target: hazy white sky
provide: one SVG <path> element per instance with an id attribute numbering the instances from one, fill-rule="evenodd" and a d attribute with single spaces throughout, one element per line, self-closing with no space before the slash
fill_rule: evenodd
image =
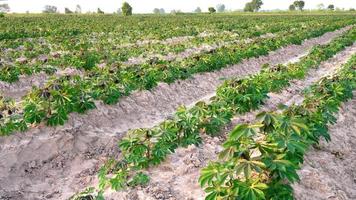
<path id="1" fill-rule="evenodd" d="M 81 5 L 83 12 L 90 11 L 95 11 L 99 7 L 106 12 L 115 12 L 121 5 L 124 0 L 9 0 L 5 1 L 0 1 L 0 3 L 7 2 L 11 8 L 11 12 L 24 12 L 28 11 L 33 12 L 42 12 L 44 5 L 52 5 L 57 6 L 61 13 L 64 11 L 64 6 L 74 10 L 77 4 Z M 173 9 L 178 9 L 184 11 L 191 11 L 199 6 L 204 11 L 211 6 L 215 6 L 220 3 L 226 4 L 226 9 L 231 10 L 242 9 L 247 1 L 251 0 L 127 0 L 127 2 L 131 4 L 134 13 L 151 13 L 154 8 L 164 8 L 168 12 Z M 305 9 L 311 9 L 316 8 L 316 5 L 322 3 L 326 6 L 333 3 L 336 7 L 343 8 L 356 8 L 356 0 L 303 0 L 306 2 Z M 288 7 L 294 0 L 263 0 L 264 4 L 261 8 L 266 10 L 275 9 L 287 9 Z"/>

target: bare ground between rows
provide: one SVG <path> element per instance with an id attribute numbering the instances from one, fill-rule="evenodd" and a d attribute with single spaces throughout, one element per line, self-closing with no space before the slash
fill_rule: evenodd
<path id="1" fill-rule="evenodd" d="M 306 41 L 300 46 L 292 45 L 271 53 L 267 56 L 246 60 L 241 63 L 216 72 L 199 74 L 190 79 L 182 81 L 177 81 L 171 85 L 161 84 L 152 91 L 141 91 L 122 99 L 119 104 L 112 106 L 98 104 L 98 109 L 93 110 L 84 115 L 72 114 L 69 120 L 64 126 L 56 127 L 39 126 L 24 133 L 19 133 L 6 137 L 0 138 L 0 199 L 65 199 L 74 193 L 92 184 L 96 177 L 96 171 L 106 158 L 120 154 L 115 143 L 121 138 L 127 130 L 142 127 L 152 127 L 172 114 L 179 105 L 189 105 L 215 92 L 215 88 L 222 82 L 221 78 L 226 78 L 234 76 L 241 77 L 258 72 L 262 64 L 267 63 L 273 64 L 284 63 L 290 60 L 294 60 L 304 54 L 315 44 L 326 43 L 341 33 L 340 31 L 323 34 L 323 36 Z"/>

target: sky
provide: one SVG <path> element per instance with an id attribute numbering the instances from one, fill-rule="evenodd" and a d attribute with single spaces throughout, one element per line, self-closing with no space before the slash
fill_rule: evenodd
<path id="1" fill-rule="evenodd" d="M 64 8 L 67 7 L 74 11 L 77 4 L 81 5 L 83 12 L 92 11 L 96 11 L 98 7 L 105 12 L 112 13 L 122 6 L 123 0 L 4 0 L 0 0 L 0 4 L 5 3 L 9 4 L 12 12 L 23 13 L 27 11 L 34 13 L 40 13 L 45 5 L 52 5 L 57 6 L 60 12 L 64 12 Z M 167 12 L 173 9 L 180 10 L 184 12 L 192 12 L 196 7 L 200 7 L 204 11 L 206 11 L 208 7 L 212 6 L 214 7 L 218 4 L 224 4 L 227 10 L 232 10 L 243 9 L 244 5 L 251 0 L 126 0 L 133 8 L 133 13 L 152 13 L 153 8 L 163 8 Z M 304 9 L 315 9 L 318 4 L 322 3 L 326 6 L 333 3 L 336 7 L 348 9 L 351 8 L 356 8 L 356 0 L 304 0 L 306 4 Z M 263 0 L 262 10 L 286 9 L 295 0 Z"/>

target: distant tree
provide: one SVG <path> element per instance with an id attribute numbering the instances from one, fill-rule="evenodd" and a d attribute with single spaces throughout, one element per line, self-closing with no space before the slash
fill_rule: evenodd
<path id="1" fill-rule="evenodd" d="M 201 13 L 202 12 L 200 7 L 198 7 L 193 11 L 196 13 Z"/>
<path id="2" fill-rule="evenodd" d="M 57 7 L 55 6 L 50 5 L 46 5 L 44 8 L 43 13 L 56 13 L 57 11 Z"/>
<path id="3" fill-rule="evenodd" d="M 321 3 L 317 5 L 317 9 L 320 10 L 324 10 L 325 9 L 325 5 L 322 3 Z"/>
<path id="4" fill-rule="evenodd" d="M 208 9 L 209 13 L 215 13 L 216 11 L 214 7 L 209 7 Z"/>
<path id="5" fill-rule="evenodd" d="M 305 2 L 303 1 L 294 1 L 293 5 L 301 11 L 302 11 L 305 5 Z"/>
<path id="6" fill-rule="evenodd" d="M 293 4 L 289 6 L 289 10 L 291 11 L 295 11 L 296 9 L 296 8 Z"/>
<path id="7" fill-rule="evenodd" d="M 75 13 L 79 14 L 83 11 L 82 10 L 80 5 L 76 5 Z"/>
<path id="8" fill-rule="evenodd" d="M 165 14 L 165 10 L 162 8 L 160 8 L 159 11 L 160 14 Z"/>
<path id="9" fill-rule="evenodd" d="M 328 5 L 327 9 L 328 7 L 328 10 L 334 10 L 335 8 L 336 7 L 332 4 Z"/>
<path id="10" fill-rule="evenodd" d="M 122 13 L 122 12 L 121 8 L 118 8 L 117 13 L 117 14 L 121 15 Z"/>
<path id="11" fill-rule="evenodd" d="M 257 12 L 260 9 L 263 4 L 262 0 L 252 0 L 252 1 L 245 4 L 245 6 L 244 11 L 247 12 L 255 12 L 253 11 Z"/>
<path id="12" fill-rule="evenodd" d="M 254 10 L 253 6 L 251 2 L 249 2 L 245 4 L 244 11 L 247 12 L 253 12 Z"/>
<path id="13" fill-rule="evenodd" d="M 69 8 L 65 8 L 65 14 L 69 14 L 73 13 Z"/>
<path id="14" fill-rule="evenodd" d="M 254 8 L 255 9 L 253 10 L 257 12 L 259 9 L 260 11 L 260 9 L 263 4 L 262 0 L 252 0 L 252 4 Z"/>
<path id="15" fill-rule="evenodd" d="M 348 10 L 354 12 L 356 10 L 353 8 L 351 8 Z"/>
<path id="16" fill-rule="evenodd" d="M 154 14 L 159 14 L 160 12 L 159 8 L 154 8 L 153 11 Z"/>
<path id="17" fill-rule="evenodd" d="M 217 12 L 224 12 L 225 10 L 225 5 L 223 4 L 218 4 L 216 7 Z"/>
<path id="18" fill-rule="evenodd" d="M 103 12 L 100 8 L 97 8 L 97 13 L 100 14 L 104 14 L 104 10 Z"/>
<path id="19" fill-rule="evenodd" d="M 10 6 L 7 4 L 0 4 L 0 13 L 6 13 L 10 12 Z"/>
<path id="20" fill-rule="evenodd" d="M 125 16 L 129 16 L 132 15 L 132 7 L 126 2 L 124 2 L 121 9 L 122 10 L 122 14 Z"/>

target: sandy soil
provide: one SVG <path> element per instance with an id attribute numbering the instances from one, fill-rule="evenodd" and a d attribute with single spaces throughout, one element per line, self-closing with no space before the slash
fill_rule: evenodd
<path id="1" fill-rule="evenodd" d="M 161 84 L 152 91 L 141 91 L 122 99 L 118 105 L 109 106 L 98 103 L 98 109 L 93 110 L 84 115 L 72 114 L 68 123 L 60 127 L 52 127 L 40 126 L 23 133 L 18 133 L 8 137 L 0 138 L 0 199 L 32 199 L 66 199 L 74 193 L 90 185 L 95 181 L 96 171 L 106 158 L 120 154 L 115 144 L 127 130 L 142 127 L 151 127 L 172 114 L 180 104 L 190 105 L 205 96 L 209 96 L 221 82 L 221 78 L 227 78 L 233 76 L 242 77 L 259 71 L 261 65 L 267 62 L 273 64 L 284 63 L 306 53 L 314 44 L 326 43 L 341 33 L 340 31 L 328 33 L 321 37 L 304 42 L 301 46 L 292 45 L 274 52 L 267 56 L 248 60 L 240 64 L 232 66 L 216 72 L 199 74 L 188 80 L 178 81 L 171 85 Z M 199 160 L 192 156 L 187 158 L 187 163 Z M 212 139 L 212 147 L 218 148 L 215 141 L 217 139 Z M 163 188 L 156 189 L 149 187 L 150 190 L 162 190 Z M 218 149 L 212 151 L 211 156 L 215 154 Z M 201 166 L 198 161 L 196 165 Z"/>
<path id="2" fill-rule="evenodd" d="M 217 153 L 222 150 L 221 144 L 226 134 L 234 128 L 238 123 L 247 123 L 255 120 L 256 114 L 262 111 L 270 111 L 277 110 L 280 103 L 289 105 L 293 103 L 300 103 L 303 101 L 302 90 L 318 81 L 322 77 L 334 72 L 348 60 L 352 55 L 356 53 L 356 45 L 354 45 L 336 55 L 332 58 L 322 63 L 319 68 L 310 70 L 307 76 L 304 80 L 298 80 L 292 81 L 291 85 L 280 93 L 270 93 L 269 98 L 261 108 L 256 111 L 247 113 L 247 114 L 235 117 L 230 125 L 229 125 L 222 131 L 222 135 L 218 138 L 213 138 L 205 136 L 203 144 L 198 147 L 192 145 L 187 148 L 179 148 L 176 153 L 170 155 L 166 161 L 157 167 L 151 168 L 148 172 L 152 180 L 147 187 L 130 189 L 122 192 L 115 192 L 109 191 L 106 195 L 106 199 L 144 200 L 149 199 L 161 199 L 178 200 L 182 199 L 189 200 L 193 199 L 198 200 L 204 199 L 205 193 L 198 184 L 198 180 L 201 169 L 207 165 L 209 161 L 217 159 Z M 311 189 L 309 192 L 317 193 Z M 317 197 L 312 199 L 323 199 Z M 306 183 L 302 186 L 308 186 Z M 347 162 L 355 162 L 350 160 Z M 345 185 L 349 183 L 342 183 Z M 302 188 L 300 191 L 304 192 Z M 312 179 L 311 181 L 316 181 Z"/>

